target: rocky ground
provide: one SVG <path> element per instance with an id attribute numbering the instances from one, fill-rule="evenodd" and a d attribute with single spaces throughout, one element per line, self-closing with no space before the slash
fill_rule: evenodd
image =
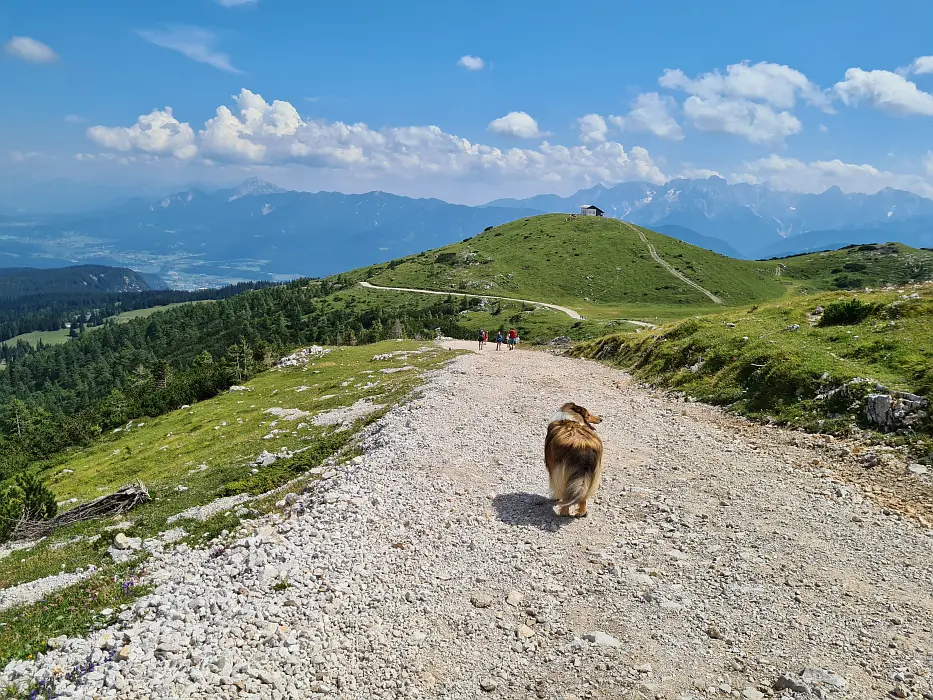
<path id="1" fill-rule="evenodd" d="M 856 455 L 842 443 L 730 419 L 708 407 L 657 396 L 633 385 L 625 374 L 600 365 L 539 352 L 495 350 L 462 356 L 434 375 L 420 397 L 384 417 L 365 438 L 365 455 L 340 468 L 327 468 L 313 492 L 283 501 L 281 511 L 210 551 L 166 548 L 147 565 L 157 590 L 121 614 L 122 622 L 88 640 L 56 640 L 57 649 L 34 662 L 11 662 L 0 683 L 47 677 L 80 665 L 82 671 L 58 686 L 66 696 L 138 698 L 652 698 L 933 698 L 933 530 L 886 503 L 907 493 L 930 499 L 930 475 L 905 472 L 905 490 L 871 486 Z M 606 477 L 587 519 L 558 519 L 547 501 L 542 449 L 548 416 L 569 399 L 602 416 Z"/>

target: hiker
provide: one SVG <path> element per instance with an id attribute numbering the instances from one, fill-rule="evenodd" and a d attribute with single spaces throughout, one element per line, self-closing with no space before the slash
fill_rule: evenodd
<path id="1" fill-rule="evenodd" d="M 477 336 L 479 348 L 480 352 L 483 348 L 484 336 L 484 332 L 481 328 L 478 332 L 478 336 Z"/>
<path id="2" fill-rule="evenodd" d="M 488 332 L 484 330 L 483 333 L 483 345 L 485 348 L 485 346 L 488 342 Z"/>
<path id="3" fill-rule="evenodd" d="M 508 335 L 508 339 L 509 351 L 513 350 L 515 345 L 517 341 L 518 334 L 514 328 L 509 330 Z"/>
<path id="4" fill-rule="evenodd" d="M 501 346 L 503 341 L 503 334 L 502 330 L 497 331 L 496 341 L 497 345 L 496 349 L 497 351 L 501 350 Z"/>

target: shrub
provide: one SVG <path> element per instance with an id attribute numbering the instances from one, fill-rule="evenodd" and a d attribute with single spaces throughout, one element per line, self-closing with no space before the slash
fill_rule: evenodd
<path id="1" fill-rule="evenodd" d="M 20 520 L 44 520 L 53 518 L 57 512 L 57 504 L 54 494 L 34 475 L 24 473 L 19 475 L 0 492 L 0 542 L 7 541 L 13 533 L 13 529 Z"/>
<path id="2" fill-rule="evenodd" d="M 874 304 L 866 303 L 854 298 L 849 300 L 832 302 L 826 306 L 819 323 L 821 327 L 856 324 L 868 317 L 876 308 Z"/>
<path id="3" fill-rule="evenodd" d="M 863 281 L 859 277 L 846 274 L 842 274 L 833 279 L 834 286 L 838 289 L 857 289 L 863 287 Z"/>

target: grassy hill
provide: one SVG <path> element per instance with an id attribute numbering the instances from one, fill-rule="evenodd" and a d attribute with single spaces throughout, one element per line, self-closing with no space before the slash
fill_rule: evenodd
<path id="1" fill-rule="evenodd" d="M 787 423 L 815 431 L 847 433 L 853 423 L 866 426 L 864 398 L 868 392 L 892 390 L 933 396 L 933 285 L 927 284 L 873 292 L 833 292 L 794 297 L 758 306 L 685 320 L 647 333 L 616 335 L 584 343 L 574 349 L 576 355 L 609 361 L 632 370 L 640 379 L 685 392 L 704 401 L 727 406 L 748 416 Z M 897 432 L 896 438 L 913 443 L 918 450 L 917 459 L 927 458 L 931 423 L 926 419 Z"/>
<path id="2" fill-rule="evenodd" d="M 359 275 L 373 284 L 493 294 L 563 304 L 595 316 L 606 316 L 631 306 L 672 309 L 717 308 L 706 295 L 676 277 L 652 258 L 647 241 L 668 264 L 731 306 L 782 296 L 786 288 L 769 264 L 736 260 L 615 219 L 579 217 L 571 221 L 559 214 L 531 217 L 495 227 L 460 243 L 362 270 Z"/>
<path id="3" fill-rule="evenodd" d="M 837 250 L 799 255 L 771 261 L 776 274 L 790 278 L 803 291 L 822 291 L 834 289 L 859 289 L 933 280 L 933 251 L 913 248 L 897 243 L 852 245 Z"/>

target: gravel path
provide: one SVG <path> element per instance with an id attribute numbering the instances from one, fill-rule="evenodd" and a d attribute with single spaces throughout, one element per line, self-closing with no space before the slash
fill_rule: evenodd
<path id="1" fill-rule="evenodd" d="M 647 239 L 643 232 L 626 223 L 629 228 L 637 233 L 648 248 L 651 257 L 671 274 L 690 286 L 707 296 L 713 302 L 720 305 L 724 303 L 722 299 L 683 274 L 662 258 L 657 252 L 656 248 Z"/>
<path id="2" fill-rule="evenodd" d="M 155 555 L 148 568 L 159 589 L 122 614 L 123 624 L 89 640 L 64 640 L 38 662 L 13 662 L 0 675 L 0 686 L 90 659 L 97 664 L 64 690 L 73 697 L 321 698 L 695 699 L 712 697 L 877 699 L 888 697 L 933 698 L 933 540 L 930 529 L 881 509 L 833 474 L 832 449 L 823 439 L 733 420 L 708 407 L 658 397 L 632 385 L 627 375 L 601 365 L 537 352 L 486 352 L 464 355 L 434 375 L 419 398 L 382 418 L 364 438 L 365 455 L 344 467 L 326 470 L 314 492 L 282 503 L 284 511 L 259 522 L 251 535 L 209 552 L 181 549 Z M 542 450 L 547 418 L 569 399 L 604 417 L 599 429 L 606 446 L 605 480 L 586 520 L 557 519 L 548 506 Z"/>

